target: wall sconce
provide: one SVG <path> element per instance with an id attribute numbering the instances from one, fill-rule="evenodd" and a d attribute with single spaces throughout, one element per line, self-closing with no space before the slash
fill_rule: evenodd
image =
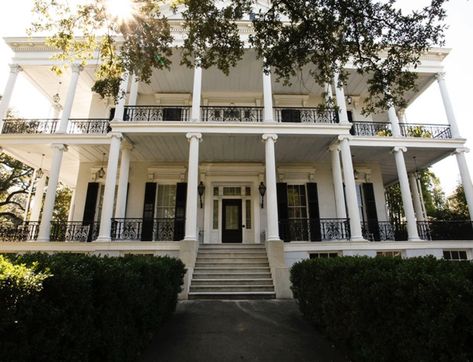
<path id="1" fill-rule="evenodd" d="M 347 102 L 350 106 L 352 104 L 352 100 L 353 101 L 351 96 L 347 96 L 346 99 Z"/>
<path id="2" fill-rule="evenodd" d="M 258 188 L 261 198 L 261 208 L 264 208 L 264 198 L 266 191 L 266 187 L 263 182 L 261 182 Z"/>
<path id="3" fill-rule="evenodd" d="M 104 165 L 105 153 L 103 153 L 102 158 L 102 166 L 97 172 L 97 176 L 99 179 L 103 179 L 105 175 L 105 171 L 103 165 Z"/>
<path id="4" fill-rule="evenodd" d="M 205 190 L 205 187 L 202 181 L 201 180 L 198 186 L 198 192 L 200 200 L 200 208 L 203 208 L 203 202 L 202 198 L 204 194 Z"/>
<path id="5" fill-rule="evenodd" d="M 359 178 L 359 173 L 355 168 L 354 172 L 354 176 L 355 180 L 358 180 Z"/>

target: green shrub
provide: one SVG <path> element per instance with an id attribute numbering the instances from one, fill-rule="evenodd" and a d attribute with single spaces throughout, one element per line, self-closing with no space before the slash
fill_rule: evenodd
<path id="1" fill-rule="evenodd" d="M 121 258 L 95 257 L 71 254 L 25 254 L 27 255 L 10 257 L 14 263 L 22 263 L 34 266 L 40 273 L 49 271 L 52 275 L 44 280 L 42 289 L 35 291 L 31 297 L 21 299 L 17 306 L 13 322 L 0 330 L 0 360 L 15 361 L 134 361 L 146 347 L 164 319 L 174 311 L 185 271 L 184 264 L 179 260 L 166 257 L 132 256 Z"/>
<path id="2" fill-rule="evenodd" d="M 417 258 L 404 260 L 399 258 L 349 258 L 317 259 L 303 261 L 294 265 L 291 271 L 291 278 L 294 294 L 304 315 L 331 339 L 344 345 L 350 352 L 355 361 L 473 361 L 473 265 L 469 263 L 456 263 L 430 258 Z"/>

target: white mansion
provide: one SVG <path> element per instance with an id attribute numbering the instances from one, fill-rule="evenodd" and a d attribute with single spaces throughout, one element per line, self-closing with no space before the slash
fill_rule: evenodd
<path id="1" fill-rule="evenodd" d="M 346 67 L 350 74 L 345 88 L 338 87 L 336 80 L 322 88 L 312 80 L 307 69 L 286 87 L 264 73 L 262 63 L 251 48 L 247 50 L 242 61 L 226 76 L 216 69 L 189 69 L 179 64 L 179 55 L 175 53 L 170 71 L 155 70 L 150 84 L 139 83 L 133 76 L 126 76 L 120 87 L 127 93 L 116 105 L 110 104 L 91 91 L 97 64 L 73 65 L 60 78 L 50 71 L 54 51 L 40 38 L 5 38 L 14 53 L 10 75 L 0 107 L 0 145 L 3 151 L 34 168 L 35 178 L 28 219 L 0 242 L 1 252 L 61 251 L 116 255 L 135 253 L 180 256 L 189 270 L 183 295 L 243 293 L 282 297 L 289 296 L 287 270 L 296 261 L 304 258 L 340 255 L 400 255 L 404 257 L 427 255 L 457 259 L 472 259 L 473 231 L 471 222 L 431 222 L 425 213 L 416 172 L 452 154 L 456 155 L 470 213 L 473 217 L 473 188 L 465 157 L 465 140 L 459 132 L 445 82 L 442 63 L 449 51 L 445 49 L 433 49 L 423 57 L 418 69 L 417 90 L 405 94 L 410 104 L 432 83 L 437 82 L 445 105 L 446 124 L 417 124 L 405 119 L 402 110 L 392 108 L 386 113 L 367 118 L 360 113 L 362 103 L 367 96 L 367 78 Z M 52 104 L 54 116 L 49 119 L 5 119 L 11 97 L 22 96 L 15 93 L 15 80 L 21 71 Z M 406 222 L 392 225 L 386 208 L 385 187 L 399 180 Z M 57 223 L 52 217 L 58 182 L 69 185 L 74 190 L 68 223 Z M 179 21 L 171 21 L 177 47 L 184 36 Z M 325 103 L 328 96 L 336 99 L 337 109 L 321 111 L 316 107 Z M 243 38 L 252 31 L 247 22 L 240 23 Z"/>

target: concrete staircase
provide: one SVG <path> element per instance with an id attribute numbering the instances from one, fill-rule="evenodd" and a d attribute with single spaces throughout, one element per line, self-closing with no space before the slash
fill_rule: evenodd
<path id="1" fill-rule="evenodd" d="M 250 244 L 214 244 L 212 245 L 201 245 L 199 249 L 189 291 L 189 299 L 275 299 L 275 292 L 266 251 L 264 245 Z"/>

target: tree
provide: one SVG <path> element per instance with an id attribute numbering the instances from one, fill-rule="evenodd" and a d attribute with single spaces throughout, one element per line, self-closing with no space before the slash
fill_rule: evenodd
<path id="1" fill-rule="evenodd" d="M 470 218 L 468 206 L 463 186 L 464 185 L 458 184 L 455 189 L 453 193 L 448 198 L 448 208 L 452 215 L 452 219 L 461 220 L 467 220 Z"/>
<path id="2" fill-rule="evenodd" d="M 369 98 L 363 110 L 368 113 L 387 109 L 390 105 L 405 106 L 404 92 L 414 87 L 416 76 L 412 71 L 420 62 L 420 56 L 433 46 L 443 44 L 445 26 L 443 22 L 446 15 L 443 5 L 448 0 L 431 0 L 431 5 L 407 14 L 396 7 L 396 0 L 313 0 L 309 1 L 289 0 L 271 1 L 267 10 L 254 11 L 258 8 L 256 0 L 231 0 L 227 2 L 210 0 L 176 0 L 169 2 L 158 0 L 130 0 L 134 8 L 130 19 L 121 19 L 113 14 L 110 0 L 86 0 L 74 7 L 65 0 L 33 0 L 36 17 L 29 32 L 49 32 L 47 42 L 59 50 L 57 59 L 68 62 L 92 59 L 97 52 L 101 62 L 96 75 L 97 81 L 92 89 L 103 96 L 119 97 L 118 89 L 124 70 L 132 73 L 148 83 L 154 68 L 168 68 L 171 62 L 173 36 L 164 10 L 180 10 L 183 16 L 183 26 L 188 32 L 182 48 L 182 63 L 190 67 L 198 63 L 205 69 L 215 65 L 226 74 L 242 58 L 245 46 L 254 47 L 266 67 L 271 67 L 278 79 L 286 82 L 306 65 L 315 81 L 322 85 L 332 80 L 335 74 L 339 74 L 339 80 L 342 84 L 347 79 L 346 64 L 351 63 L 359 74 L 369 75 Z M 244 19 L 251 19 L 253 31 L 247 45 L 241 40 L 237 22 Z M 116 39 L 119 34 L 124 39 L 120 45 Z"/>
<path id="3" fill-rule="evenodd" d="M 67 222 L 68 218 L 71 201 L 72 195 L 72 190 L 64 184 L 60 184 L 57 190 L 54 209 L 53 212 L 53 220 L 63 223 Z"/>

